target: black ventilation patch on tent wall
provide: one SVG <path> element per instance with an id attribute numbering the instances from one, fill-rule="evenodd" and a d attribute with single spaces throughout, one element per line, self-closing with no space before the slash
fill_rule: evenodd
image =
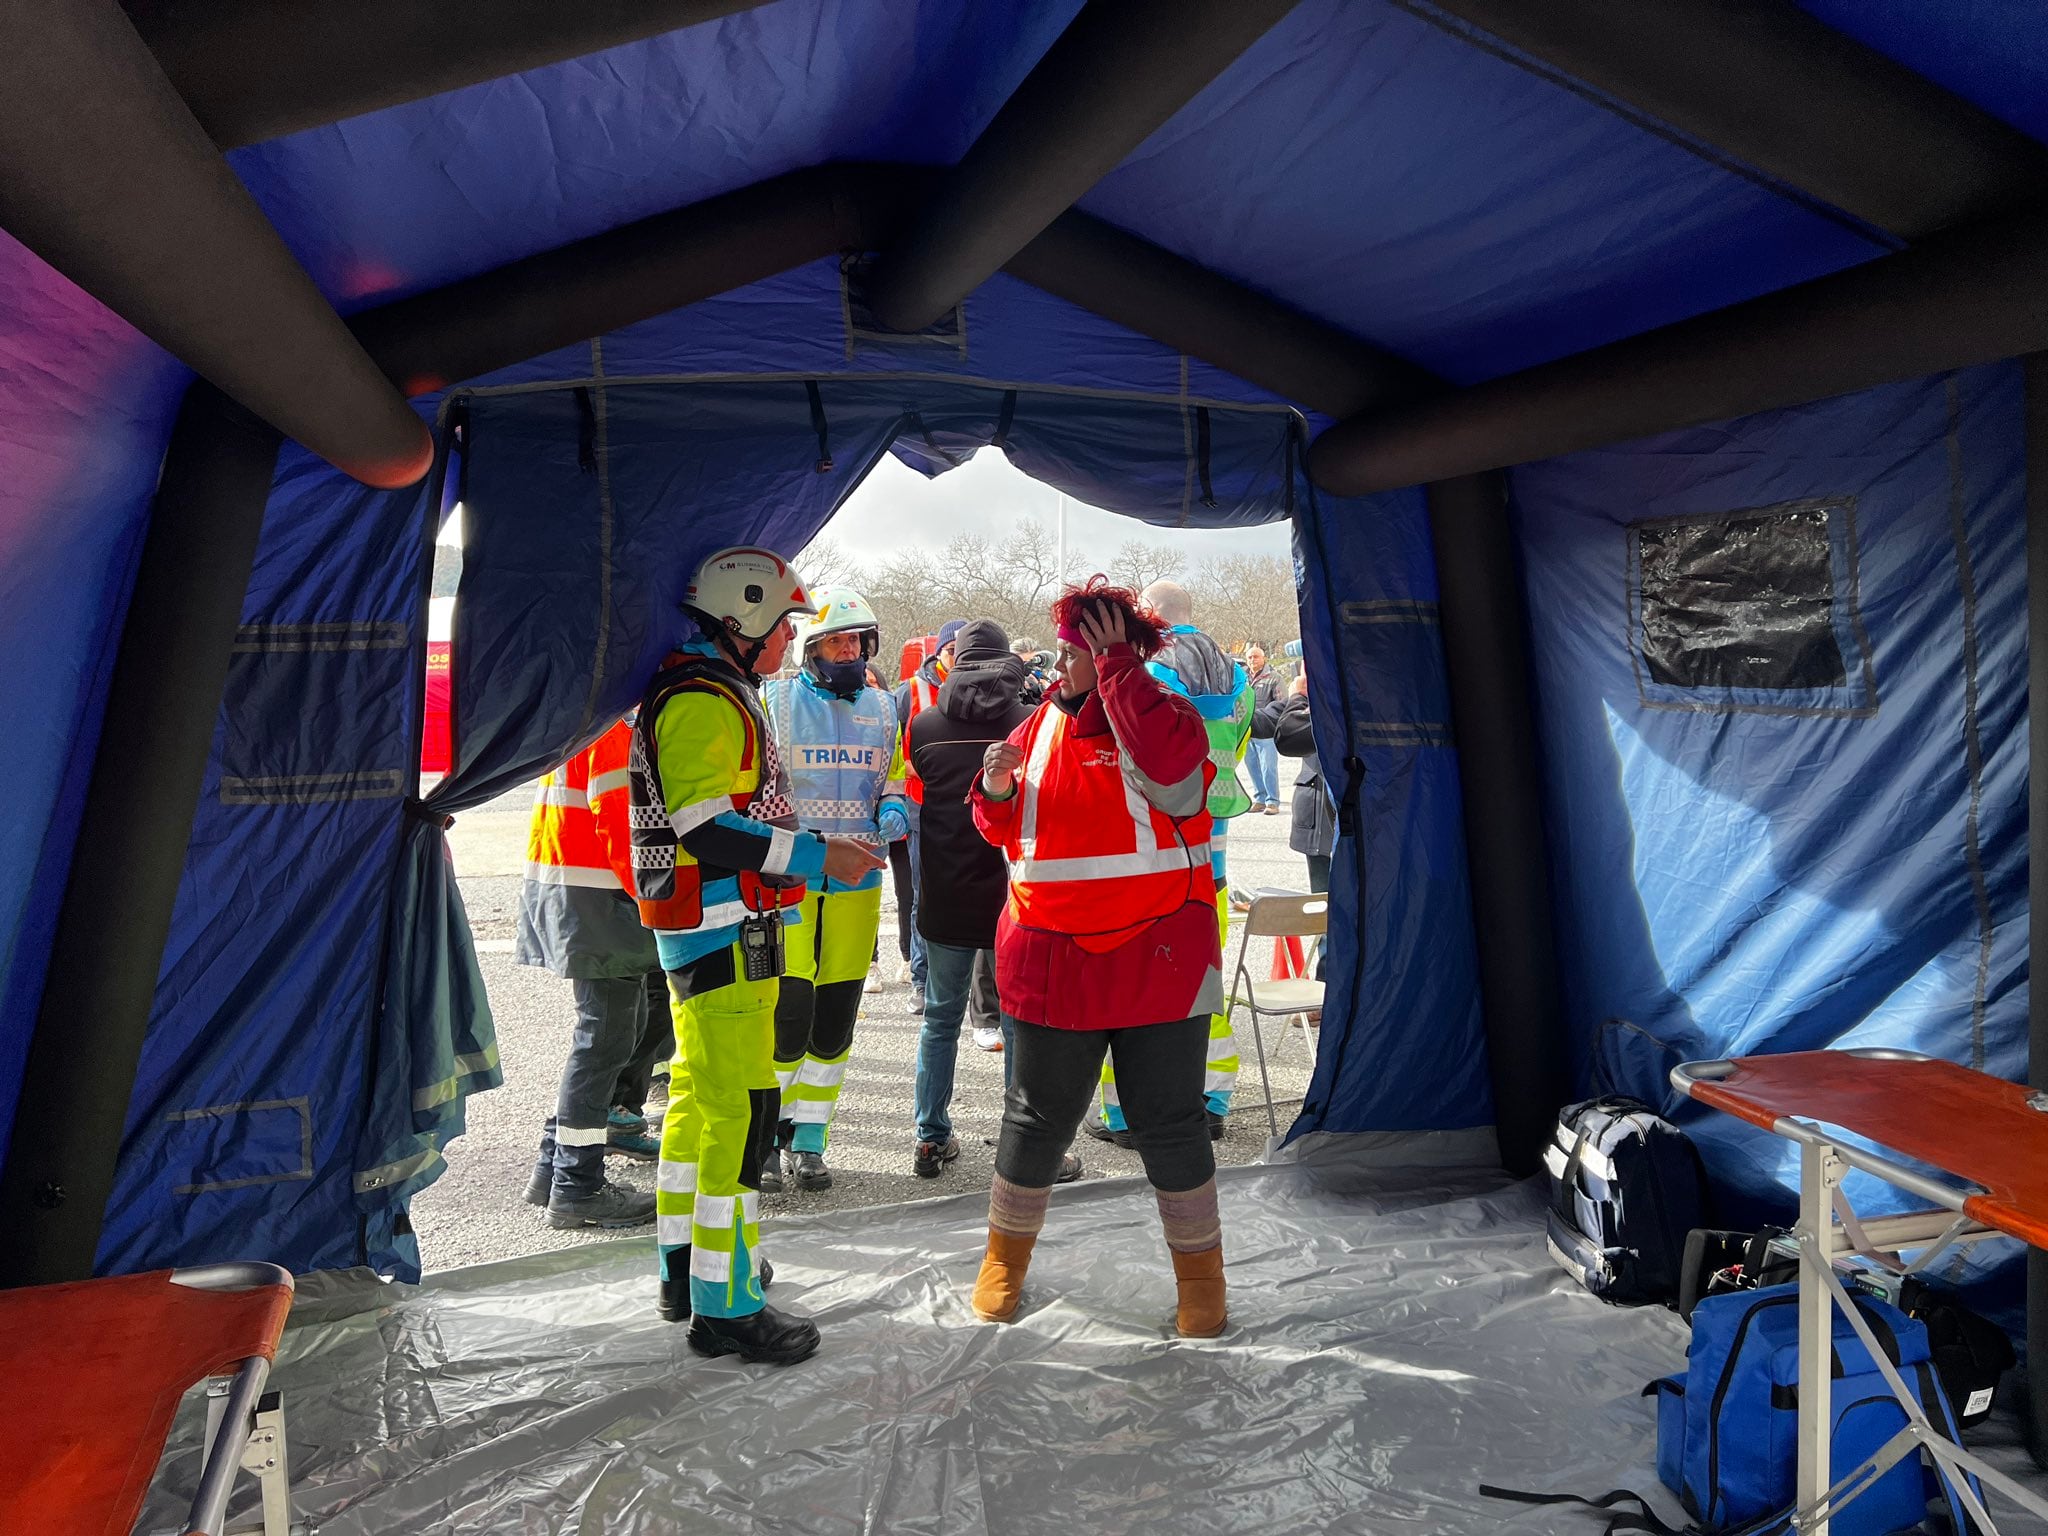
<path id="1" fill-rule="evenodd" d="M 1653 707 L 1812 713 L 1867 713 L 1875 702 L 1865 641 L 1856 609 L 1853 500 L 1812 501 L 1698 517 L 1632 523 L 1628 528 L 1632 657 L 1643 702 Z"/>
<path id="2" fill-rule="evenodd" d="M 867 299 L 867 279 L 875 258 L 868 254 L 842 257 L 840 268 L 846 358 L 852 361 L 858 349 L 896 353 L 923 353 L 936 346 L 955 352 L 962 359 L 968 357 L 964 309 L 958 304 L 927 326 L 913 332 L 892 331 L 873 314 Z"/>

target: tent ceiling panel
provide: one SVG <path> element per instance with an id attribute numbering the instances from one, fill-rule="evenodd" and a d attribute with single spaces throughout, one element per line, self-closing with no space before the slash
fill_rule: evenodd
<path id="1" fill-rule="evenodd" d="M 1540 71 L 1554 70 L 1692 139 L 1700 149 L 1766 173 L 1790 189 L 1904 239 L 1919 238 L 1940 228 L 2010 210 L 2048 193 L 2048 149 L 1920 75 L 1779 0 L 1666 0 L 1648 7 L 1622 0 L 1397 0 L 1420 17 L 1470 24 L 1474 46 L 1506 50 Z"/>
<path id="2" fill-rule="evenodd" d="M 1457 381 L 1489 377 L 1731 303 L 1870 258 L 1887 248 L 1848 224 L 1826 216 L 1389 5 L 1307 0 L 1080 203 L 1081 208 Z"/>
<path id="3" fill-rule="evenodd" d="M 968 7 L 899 5 L 887 0 L 780 0 L 744 14 L 235 151 L 229 159 L 323 290 L 346 311 L 435 288 L 523 257 L 797 169 L 836 159 L 945 164 L 957 159 L 1066 21 L 1078 0 L 1042 5 L 1003 0 Z"/>

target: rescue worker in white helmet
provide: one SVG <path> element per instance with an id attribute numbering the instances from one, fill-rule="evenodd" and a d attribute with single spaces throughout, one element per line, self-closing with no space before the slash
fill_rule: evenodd
<path id="1" fill-rule="evenodd" d="M 867 681 L 867 663 L 879 649 L 880 631 L 874 612 L 858 591 L 840 588 L 816 592 L 817 613 L 797 629 L 801 669 L 764 686 L 765 712 L 791 782 L 798 825 L 807 832 L 857 838 L 885 857 L 890 842 L 908 835 L 904 764 L 893 699 Z M 829 1188 L 833 1177 L 824 1160 L 880 921 L 883 876 L 879 867 L 851 881 L 830 877 L 807 885 L 798 922 L 790 928 L 788 964 L 777 1005 L 775 1068 L 781 1091 L 781 1119 L 776 1146 L 762 1169 L 761 1188 L 773 1192 L 788 1182 L 811 1192 Z"/>
<path id="2" fill-rule="evenodd" d="M 757 679 L 778 669 L 795 632 L 789 618 L 816 608 L 797 574 L 769 550 L 734 547 L 704 560 L 682 604 L 701 633 L 672 652 L 648 688 L 634 728 L 629 777 L 634 896 L 655 937 L 672 1004 L 677 1048 L 657 1172 L 659 1311 L 665 1320 L 692 1319 L 687 1342 L 700 1353 L 785 1365 L 806 1358 L 819 1344 L 816 1326 L 764 1303 L 771 1270 L 759 1257 L 757 1172 L 772 1141 L 779 1111 L 774 1063 L 774 1017 L 785 948 L 785 919 L 811 879 L 857 883 L 884 860 L 857 840 L 797 831 L 783 772 L 757 696 Z"/>

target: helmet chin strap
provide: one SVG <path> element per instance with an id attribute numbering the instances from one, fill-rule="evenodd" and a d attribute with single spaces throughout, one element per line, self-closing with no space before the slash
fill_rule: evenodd
<path id="1" fill-rule="evenodd" d="M 745 642 L 745 650 L 738 649 L 744 639 L 722 625 L 718 633 L 718 644 L 729 660 L 733 660 L 744 677 L 755 678 L 755 664 L 763 653 L 772 634 L 750 642 Z"/>

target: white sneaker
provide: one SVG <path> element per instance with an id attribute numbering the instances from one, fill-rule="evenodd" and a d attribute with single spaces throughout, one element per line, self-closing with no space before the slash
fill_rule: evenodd
<path id="1" fill-rule="evenodd" d="M 898 985 L 908 984 L 912 979 L 909 960 L 900 960 L 895 972 L 894 980 Z"/>
<path id="2" fill-rule="evenodd" d="M 913 984 L 905 1002 L 904 1009 L 906 1014 L 915 1017 L 921 1017 L 925 1010 L 925 996 L 922 990 L 917 988 Z"/>
<path id="3" fill-rule="evenodd" d="M 886 989 L 887 984 L 881 966 L 878 964 L 871 967 L 865 979 L 864 991 L 878 993 Z"/>
<path id="4" fill-rule="evenodd" d="M 973 1031 L 973 1042 L 977 1049 L 987 1052 L 1001 1052 L 1004 1048 L 1004 1039 L 999 1027 L 976 1027 Z"/>

